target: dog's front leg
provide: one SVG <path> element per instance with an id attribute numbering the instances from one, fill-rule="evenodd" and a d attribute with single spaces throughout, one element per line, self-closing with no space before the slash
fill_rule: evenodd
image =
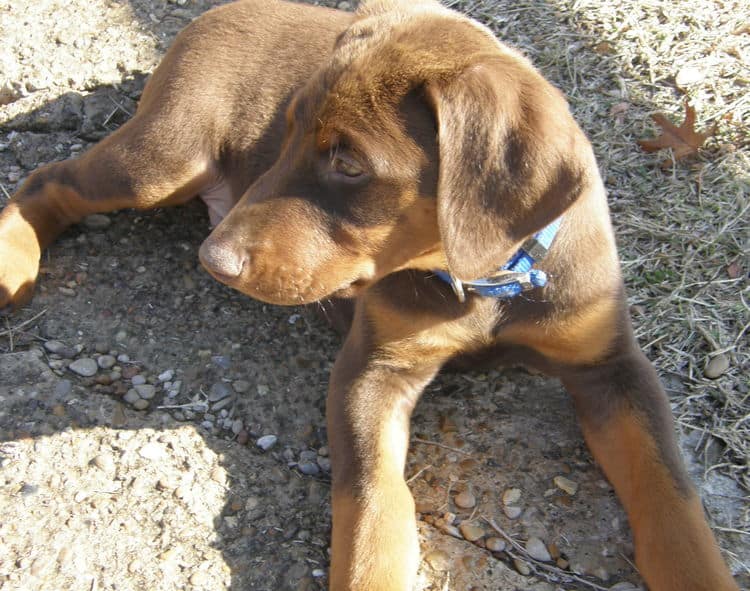
<path id="1" fill-rule="evenodd" d="M 633 343 L 601 365 L 577 369 L 563 376 L 564 385 L 572 393 L 587 443 L 615 489 L 627 512 L 634 535 L 636 563 L 651 591 L 738 591 L 737 587 L 724 563 L 704 515 L 700 500 L 685 471 L 675 439 L 671 411 L 654 369 Z"/>
<path id="2" fill-rule="evenodd" d="M 331 591 L 410 591 L 414 585 L 419 556 L 414 504 L 403 475 L 408 444 L 410 415 L 423 389 L 439 369 L 440 364 L 429 354 L 416 354 L 411 343 L 409 358 L 384 352 L 399 350 L 398 342 L 376 347 L 374 331 L 358 308 L 352 329 L 337 360 L 332 374 L 327 404 L 328 433 L 332 465 L 333 524 L 331 578 Z"/>

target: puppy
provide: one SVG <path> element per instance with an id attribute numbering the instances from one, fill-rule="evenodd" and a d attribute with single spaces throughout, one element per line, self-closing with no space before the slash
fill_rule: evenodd
<path id="1" fill-rule="evenodd" d="M 498 363 L 526 364 L 561 379 L 573 398 L 587 442 L 624 504 L 634 533 L 637 565 L 652 591 L 736 591 L 679 457 L 667 400 L 654 371 L 633 339 L 604 191 L 590 145 L 570 114 L 564 98 L 521 55 L 497 41 L 485 27 L 431 1 L 366 1 L 355 15 L 281 2 L 246 0 L 210 11 L 183 31 L 150 79 L 134 118 L 79 159 L 48 165 L 34 172 L 0 215 L 0 306 L 17 306 L 30 298 L 42 249 L 65 227 L 94 212 L 175 205 L 201 194 L 217 227 L 200 248 L 201 262 L 215 278 L 255 298 L 278 304 L 302 304 L 329 298 L 348 299 L 350 327 L 331 376 L 327 413 L 333 484 L 333 533 L 330 583 L 333 590 L 408 590 L 413 584 L 419 558 L 413 501 L 403 477 L 411 412 L 425 387 L 445 363 L 492 357 Z"/>

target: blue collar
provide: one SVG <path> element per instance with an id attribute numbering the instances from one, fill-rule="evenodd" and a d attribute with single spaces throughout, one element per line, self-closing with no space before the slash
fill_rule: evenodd
<path id="1" fill-rule="evenodd" d="M 487 278 L 464 282 L 443 271 L 437 270 L 433 272 L 440 278 L 451 285 L 459 301 L 465 302 L 465 290 L 481 296 L 503 299 L 510 299 L 524 292 L 537 287 L 544 287 L 547 283 L 547 276 L 544 271 L 532 268 L 536 262 L 545 257 L 560 227 L 562 219 L 562 215 L 527 240 L 508 262 L 499 269 L 497 274 Z"/>

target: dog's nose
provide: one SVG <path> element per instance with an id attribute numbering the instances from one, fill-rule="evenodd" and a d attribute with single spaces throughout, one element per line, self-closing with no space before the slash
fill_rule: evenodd
<path id="1" fill-rule="evenodd" d="M 211 274 L 231 278 L 239 277 L 248 261 L 249 257 L 244 251 L 234 248 L 229 244 L 220 240 L 213 240 L 209 238 L 201 245 L 199 252 L 199 259 L 204 266 Z"/>

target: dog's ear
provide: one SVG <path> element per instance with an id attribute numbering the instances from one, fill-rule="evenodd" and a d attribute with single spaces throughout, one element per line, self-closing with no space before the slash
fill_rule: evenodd
<path id="1" fill-rule="evenodd" d="M 441 237 L 451 273 L 460 279 L 471 280 L 491 274 L 507 261 L 526 239 L 561 215 L 578 197 L 596 173 L 596 166 L 588 141 L 573 119 L 563 96 L 522 57 L 510 52 L 481 59 L 455 75 L 427 81 L 424 92 L 437 120 L 439 148 L 438 220 Z"/>

